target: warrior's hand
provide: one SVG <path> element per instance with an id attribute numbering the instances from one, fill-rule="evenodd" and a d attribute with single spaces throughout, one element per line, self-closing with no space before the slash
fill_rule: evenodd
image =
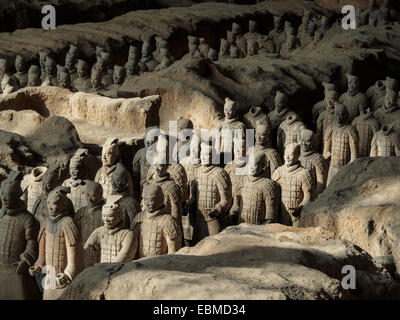
<path id="1" fill-rule="evenodd" d="M 42 272 L 42 268 L 39 266 L 35 265 L 35 266 L 29 268 L 29 273 L 31 276 L 35 276 L 35 274 L 40 273 Z"/>
<path id="2" fill-rule="evenodd" d="M 18 275 L 20 275 L 24 273 L 28 270 L 29 266 L 27 262 L 25 260 L 21 260 L 18 264 L 16 271 Z"/>
<path id="3" fill-rule="evenodd" d="M 58 273 L 56 277 L 57 284 L 58 284 L 60 288 L 64 288 L 65 287 L 69 284 L 70 284 L 72 280 L 70 278 L 67 274 L 63 273 Z"/>
<path id="4" fill-rule="evenodd" d="M 217 217 L 219 213 L 219 211 L 215 208 L 211 209 L 208 213 L 208 216 L 212 219 L 218 218 Z"/>

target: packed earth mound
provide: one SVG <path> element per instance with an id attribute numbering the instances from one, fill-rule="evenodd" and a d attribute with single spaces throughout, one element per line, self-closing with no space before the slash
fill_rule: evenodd
<path id="1" fill-rule="evenodd" d="M 292 299 L 387 299 L 398 298 L 398 285 L 384 269 L 379 269 L 373 260 L 367 253 L 347 240 L 327 240 L 332 236 L 320 228 L 309 228 L 301 229 L 274 224 L 262 226 L 242 224 L 226 230 L 216 236 L 208 237 L 194 247 L 181 249 L 176 254 L 142 259 L 127 264 L 100 264 L 86 270 L 76 278 L 71 286 L 60 299 L 131 299 L 135 300 L 148 299 L 181 299 L 206 300 L 221 299 L 225 300 L 248 299 L 277 299 L 281 300 Z M 341 283 L 344 276 L 341 272 L 344 265 L 352 265 L 356 268 L 357 290 L 343 290 Z"/>

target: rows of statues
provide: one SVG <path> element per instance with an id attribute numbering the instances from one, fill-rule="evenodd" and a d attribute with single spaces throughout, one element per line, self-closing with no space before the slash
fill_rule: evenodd
<path id="1" fill-rule="evenodd" d="M 192 134 L 180 134 L 174 147 L 161 135 L 151 135 L 152 127 L 147 128 L 144 147 L 133 155 L 132 166 L 128 168 L 122 162 L 118 139 L 110 138 L 103 145 L 101 157 L 102 165 L 94 177 L 90 175 L 93 158 L 88 149 L 79 148 L 69 160 L 69 175 L 65 180 L 58 165 L 42 166 L 33 169 L 28 176 L 12 170 L 0 186 L 0 299 L 53 299 L 59 297 L 79 273 L 97 263 L 108 262 L 129 262 L 139 258 L 175 253 L 183 246 L 193 246 L 208 236 L 217 234 L 225 228 L 242 223 L 257 224 L 279 223 L 292 226 L 300 219 L 304 206 L 318 197 L 343 167 L 360 157 L 400 156 L 400 123 L 399 90 L 397 80 L 389 77 L 378 81 L 365 92 L 361 91 L 360 80 L 356 75 L 347 74 L 348 90 L 340 95 L 334 83 L 323 82 L 324 99 L 313 106 L 311 124 L 305 122 L 290 106 L 288 96 L 280 90 L 275 93 L 274 108 L 268 114 L 260 108 L 253 108 L 241 119 L 238 104 L 227 97 L 224 106 L 224 118 L 214 137 L 204 139 L 199 131 L 194 131 L 191 119 L 178 119 L 178 133 L 186 130 Z M 174 61 L 165 40 L 157 38 L 157 49 L 153 52 L 149 43 L 144 43 L 140 59 L 138 48 L 131 46 L 126 66 L 110 67 L 110 54 L 99 47 L 96 63 L 91 70 L 86 62 L 78 59 L 77 48 L 72 45 L 67 55 L 65 67 L 58 67 L 49 52 L 40 52 L 40 67 L 33 66 L 27 71 L 22 57 L 18 56 L 15 62 L 16 74 L 10 75 L 6 59 L 0 59 L 0 74 L 3 93 L 10 93 L 17 88 L 25 86 L 54 85 L 81 91 L 97 90 L 122 83 L 125 77 L 166 67 Z M 264 50 L 273 54 L 285 50 L 285 40 L 302 45 L 312 38 L 322 38 L 328 27 L 326 17 L 313 17 L 307 10 L 296 36 L 290 22 L 283 25 L 282 17 L 274 17 L 274 29 L 267 35 L 258 34 L 256 22 L 250 21 L 248 33 L 243 34 L 240 26 L 236 23 L 221 44 L 220 55 L 201 40 L 189 36 L 189 52 L 194 56 L 218 59 L 223 56 L 242 57 Z M 374 3 L 361 17 L 370 24 L 389 18 L 391 9 L 385 0 L 384 10 L 378 12 Z M 247 146 L 247 134 L 254 134 L 254 146 Z M 172 158 L 167 150 L 174 150 Z"/>
<path id="2" fill-rule="evenodd" d="M 400 124 L 399 91 L 397 81 L 389 77 L 374 84 L 365 94 L 360 91 L 360 82 L 357 76 L 348 74 L 348 91 L 339 96 L 333 83 L 324 83 L 326 99 L 313 106 L 315 132 L 306 126 L 298 114 L 290 108 L 288 97 L 281 91 L 276 92 L 274 109 L 267 114 L 255 108 L 252 121 L 246 113 L 244 122 L 240 119 L 238 104 L 229 98 L 225 100 L 224 111 L 225 117 L 213 138 L 204 139 L 189 119 L 179 118 L 178 125 L 180 132 L 188 129 L 191 135 L 179 134 L 171 161 L 169 141 L 161 135 L 155 136 L 150 134 L 152 127 L 147 129 L 144 147 L 133 156 L 132 168 L 127 168 L 122 164 L 118 139 L 110 138 L 104 143 L 101 156 L 102 164 L 92 181 L 89 175 L 92 156 L 87 149 L 78 149 L 69 160 L 69 178 L 63 179 L 58 165 L 34 168 L 30 174 L 23 177 L 13 170 L 1 184 L 0 195 L 2 206 L 0 213 L 0 273 L 11 276 L 21 297 L 28 298 L 39 294 L 39 290 L 44 290 L 43 298 L 57 298 L 82 270 L 100 262 L 127 262 L 143 257 L 173 253 L 183 246 L 192 246 L 208 236 L 219 233 L 224 228 L 244 222 L 254 224 L 278 223 L 293 225 L 301 216 L 302 208 L 309 202 L 316 199 L 342 167 L 360 157 L 400 155 Z M 246 137 L 250 125 L 254 130 L 254 146 L 247 146 Z M 17 292 L 0 289 L 0 296 L 9 297 Z"/>
<path id="3" fill-rule="evenodd" d="M 44 85 L 57 86 L 75 91 L 90 92 L 117 89 L 128 79 L 146 72 L 160 71 L 166 69 L 175 62 L 176 58 L 171 52 L 167 41 L 156 35 L 155 40 L 155 49 L 149 40 L 142 43 L 141 49 L 134 45 L 130 45 L 127 62 L 123 65 L 112 65 L 111 53 L 101 46 L 96 46 L 96 62 L 91 68 L 87 62 L 80 58 L 78 47 L 71 45 L 66 55 L 64 66 L 57 64 L 54 55 L 48 50 L 39 51 L 39 66 L 35 65 L 28 66 L 24 56 L 16 55 L 13 67 L 7 59 L 0 58 L 0 93 L 9 94 L 21 88 Z M 235 22 L 232 25 L 232 29 L 227 31 L 226 39 L 221 39 L 219 49 L 211 48 L 204 39 L 192 35 L 188 36 L 188 55 L 193 57 L 206 58 L 215 61 L 225 58 L 242 58 L 259 54 L 276 54 L 287 59 L 298 47 L 304 48 L 307 44 L 320 42 L 331 27 L 338 23 L 323 15 L 319 15 L 305 8 L 301 21 L 297 31 L 290 21 L 284 21 L 283 16 L 274 16 L 273 22 L 274 26 L 269 32 L 261 33 L 256 20 L 249 20 L 248 32 L 244 33 L 242 26 Z M 374 26 L 380 26 L 385 25 L 393 21 L 397 13 L 390 0 L 385 0 L 381 8 L 377 6 L 376 0 L 370 0 L 368 9 L 362 11 L 357 7 L 357 26 L 367 25 Z"/>

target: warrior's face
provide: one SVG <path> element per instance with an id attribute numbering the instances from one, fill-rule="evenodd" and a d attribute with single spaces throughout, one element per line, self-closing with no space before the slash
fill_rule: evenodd
<path id="1" fill-rule="evenodd" d="M 82 178 L 84 174 L 83 166 L 77 161 L 71 161 L 70 164 L 70 175 L 73 180 L 76 180 Z"/>
<path id="2" fill-rule="evenodd" d="M 102 194 L 101 190 L 98 190 L 94 189 L 92 190 L 86 190 L 86 198 L 89 205 L 90 206 L 94 206 L 98 204 L 102 201 Z"/>
<path id="3" fill-rule="evenodd" d="M 143 196 L 142 204 L 146 212 L 151 213 L 156 211 L 161 208 L 163 204 L 163 200 L 162 198 L 158 196 L 156 192 L 145 192 L 144 191 Z"/>
<path id="4" fill-rule="evenodd" d="M 248 175 L 254 177 L 256 177 L 260 175 L 261 174 L 264 167 L 264 163 L 263 160 L 264 160 L 261 156 L 257 156 L 257 154 L 252 162 L 251 160 L 248 165 Z"/>
<path id="5" fill-rule="evenodd" d="M 207 146 L 208 147 L 205 147 L 201 148 L 200 158 L 202 166 L 203 165 L 204 165 L 208 166 L 212 164 L 212 152 L 211 148 Z"/>
<path id="6" fill-rule="evenodd" d="M 123 69 L 121 68 L 114 72 L 113 78 L 114 82 L 114 84 L 122 84 L 124 80 L 124 78 Z"/>
<path id="7" fill-rule="evenodd" d="M 234 144 L 234 158 L 235 160 L 239 160 L 245 158 L 246 154 L 246 146 L 245 141 L 240 140 L 236 140 Z"/>
<path id="8" fill-rule="evenodd" d="M 345 123 L 347 119 L 347 115 L 346 112 L 343 108 L 335 108 L 335 119 L 337 123 L 337 124 L 341 125 Z"/>
<path id="9" fill-rule="evenodd" d="M 117 193 L 127 189 L 128 185 L 128 180 L 126 175 L 124 174 L 113 174 L 111 178 L 111 179 L 112 190 Z"/>
<path id="10" fill-rule="evenodd" d="M 227 104 L 229 105 L 225 105 L 224 110 L 225 117 L 228 119 L 233 119 L 234 117 L 234 105 L 232 104 Z"/>
<path id="11" fill-rule="evenodd" d="M 109 146 L 111 147 L 106 147 L 103 151 L 102 158 L 102 162 L 104 166 L 111 166 L 116 163 L 118 158 L 117 147 L 115 146 Z"/>
<path id="12" fill-rule="evenodd" d="M 259 130 L 258 133 L 256 129 L 256 144 L 259 145 L 265 145 L 269 143 L 269 139 L 268 135 L 266 131 L 263 131 Z"/>
<path id="13" fill-rule="evenodd" d="M 288 145 L 285 150 L 284 159 L 285 159 L 285 163 L 287 166 L 291 166 L 298 162 L 299 156 L 298 148 L 293 147 L 292 145 Z"/>
<path id="14" fill-rule="evenodd" d="M 48 197 L 47 202 L 48 211 L 50 216 L 53 217 L 54 217 L 60 214 L 65 208 L 64 204 L 65 204 L 62 197 L 57 195 L 52 195 Z"/>
<path id="15" fill-rule="evenodd" d="M 398 94 L 397 96 L 396 92 L 389 92 L 391 93 L 387 93 L 385 97 L 385 105 L 387 108 L 391 108 L 396 106 L 398 102 Z"/>
<path id="16" fill-rule="evenodd" d="M 167 175 L 167 168 L 168 168 L 167 164 L 156 164 L 155 167 L 155 169 L 157 176 L 161 177 L 165 177 L 163 176 Z"/>
<path id="17" fill-rule="evenodd" d="M 79 78 L 84 78 L 88 77 L 88 69 L 86 65 L 82 64 L 78 64 L 77 71 Z"/>
<path id="18" fill-rule="evenodd" d="M 353 91 L 358 91 L 359 87 L 359 81 L 355 78 L 350 78 L 352 79 L 348 80 L 348 88 L 349 90 L 355 92 Z"/>
<path id="19" fill-rule="evenodd" d="M 302 152 L 307 152 L 311 150 L 312 150 L 313 147 L 312 134 L 302 134 L 300 144 Z"/>
<path id="20" fill-rule="evenodd" d="M 115 228 L 120 222 L 122 218 L 122 212 L 118 206 L 114 208 L 114 204 L 112 209 L 105 206 L 103 207 L 102 214 L 102 218 L 105 226 L 110 230 Z"/>
<path id="21" fill-rule="evenodd" d="M 67 55 L 65 63 L 65 67 L 66 66 L 68 70 L 73 70 L 75 67 L 76 60 L 74 56 L 72 55 Z"/>
<path id="22" fill-rule="evenodd" d="M 23 60 L 21 59 L 17 59 L 15 63 L 15 67 L 18 73 L 19 72 L 23 72 L 25 69 L 25 64 Z"/>
<path id="23" fill-rule="evenodd" d="M 18 202 L 18 197 L 17 197 L 15 192 L 13 192 L 12 188 L 2 188 L 2 189 L 0 192 L 0 198 L 2 203 L 2 207 L 9 209 L 15 208 Z"/>

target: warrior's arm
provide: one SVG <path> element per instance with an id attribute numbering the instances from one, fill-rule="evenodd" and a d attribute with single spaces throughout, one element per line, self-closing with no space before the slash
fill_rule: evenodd
<path id="1" fill-rule="evenodd" d="M 22 261 L 26 262 L 28 266 L 32 266 L 35 262 L 37 258 L 38 254 L 38 244 L 37 240 L 39 228 L 39 224 L 33 216 L 29 216 L 25 223 L 25 232 L 26 246 L 25 250 L 20 256 L 21 261 Z"/>
<path id="2" fill-rule="evenodd" d="M 76 242 L 73 244 L 69 241 L 68 237 L 65 237 L 66 242 L 67 260 L 67 265 L 64 271 L 65 276 L 66 275 L 72 280 L 79 274 L 80 270 L 81 247 L 81 243 L 80 242 Z"/>
<path id="3" fill-rule="evenodd" d="M 173 225 L 173 229 L 175 229 L 174 231 L 170 230 L 169 232 L 164 230 L 164 236 L 165 236 L 168 248 L 168 254 L 172 254 L 179 250 L 182 246 L 182 238 L 181 229 L 178 225 L 176 221 L 177 220 L 174 220 Z"/>
<path id="4" fill-rule="evenodd" d="M 228 211 L 231 206 L 233 201 L 232 196 L 232 188 L 231 183 L 229 180 L 226 186 L 225 186 L 220 182 L 217 183 L 218 190 L 220 195 L 220 202 L 216 204 L 215 208 L 218 210 L 219 215 L 223 214 Z"/>
<path id="5" fill-rule="evenodd" d="M 120 251 L 113 261 L 114 262 L 129 262 L 133 260 L 136 254 L 138 245 L 138 242 L 134 232 L 133 231 L 129 231 L 124 238 L 121 245 L 121 249 Z"/>
<path id="6" fill-rule="evenodd" d="M 84 249 L 88 249 L 89 245 L 90 246 L 94 247 L 99 244 L 99 228 L 95 229 L 97 230 L 94 230 L 87 240 L 84 246 Z"/>
<path id="7" fill-rule="evenodd" d="M 327 160 L 329 160 L 331 156 L 332 140 L 332 131 L 329 127 L 325 133 L 324 140 L 324 146 L 323 157 Z"/>
<path id="8" fill-rule="evenodd" d="M 377 139 L 376 134 L 374 134 L 371 144 L 370 158 L 371 157 L 376 157 L 378 156 L 378 152 Z"/>
<path id="9" fill-rule="evenodd" d="M 40 231 L 39 238 L 39 255 L 37 261 L 35 262 L 35 266 L 42 268 L 45 266 L 45 255 L 46 237 L 46 231 L 47 230 L 43 229 Z"/>
<path id="10" fill-rule="evenodd" d="M 359 140 L 358 133 L 356 129 L 353 129 L 349 135 L 349 142 L 350 146 L 351 156 L 350 162 L 354 161 L 358 156 L 359 154 Z"/>

